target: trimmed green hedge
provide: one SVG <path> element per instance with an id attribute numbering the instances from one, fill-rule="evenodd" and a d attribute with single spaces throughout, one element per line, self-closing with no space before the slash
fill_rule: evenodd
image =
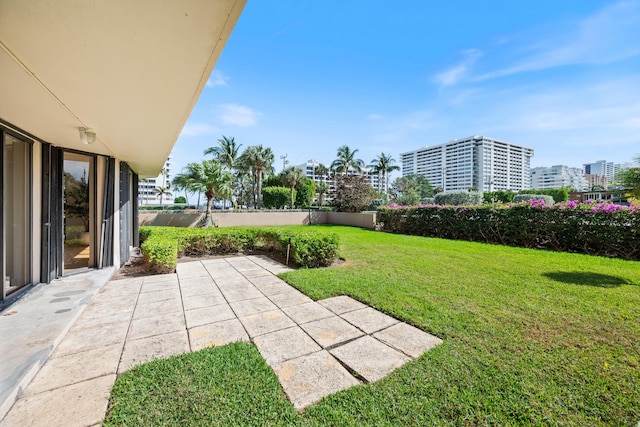
<path id="1" fill-rule="evenodd" d="M 530 248 L 537 248 L 581 253 L 634 260 L 640 260 L 640 208 L 625 208 L 615 205 L 578 204 L 571 202 L 549 206 L 536 200 L 515 205 L 494 209 L 489 206 L 475 207 L 449 207 L 437 206 L 382 208 L 378 210 L 377 221 L 383 231 L 407 234 L 491 243 Z"/>
<path id="2" fill-rule="evenodd" d="M 203 229 L 197 228 L 161 227 L 140 226 L 141 249 L 156 272 L 174 272 L 178 257 L 184 255 L 191 256 L 236 253 L 256 249 L 278 252 L 286 256 L 287 247 L 290 243 L 290 257 L 298 265 L 309 268 L 329 266 L 338 256 L 339 239 L 337 234 L 318 229 L 303 231 L 297 229 L 244 227 L 212 228 Z"/>

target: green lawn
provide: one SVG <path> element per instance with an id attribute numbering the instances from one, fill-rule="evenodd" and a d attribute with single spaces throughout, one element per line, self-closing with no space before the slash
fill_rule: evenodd
<path id="1" fill-rule="evenodd" d="M 106 425 L 159 425 L 179 415 L 181 425 L 489 425 L 636 425 L 640 420 L 640 263 L 596 257 L 373 232 L 353 228 L 328 226 L 340 235 L 342 256 L 347 260 L 338 267 L 290 272 L 281 277 L 315 299 L 345 294 L 440 337 L 445 342 L 376 384 L 356 387 L 331 396 L 297 415 L 286 401 L 272 372 L 261 360 L 256 350 L 248 343 L 212 349 L 138 367 L 117 381 Z M 250 375 L 245 378 L 237 372 L 236 362 L 227 359 L 239 359 Z M 224 380 L 230 372 L 243 377 L 237 381 Z M 135 423 L 127 422 L 124 416 L 137 417 Z M 213 358 L 217 363 L 202 363 Z"/>

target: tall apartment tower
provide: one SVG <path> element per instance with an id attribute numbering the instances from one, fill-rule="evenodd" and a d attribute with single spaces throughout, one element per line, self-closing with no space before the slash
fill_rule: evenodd
<path id="1" fill-rule="evenodd" d="M 473 186 L 480 192 L 503 190 L 516 190 L 527 189 L 531 188 L 530 160 L 534 152 L 532 148 L 514 144 L 482 136 L 472 136 L 467 138 L 453 140 L 444 144 L 423 147 L 419 149 L 401 154 L 402 175 L 418 174 L 425 176 L 434 187 L 440 187 L 445 191 L 467 190 Z"/>
<path id="2" fill-rule="evenodd" d="M 170 186 L 171 180 L 171 157 L 168 157 L 161 172 L 156 178 L 140 179 L 138 185 L 139 203 L 140 205 L 172 203 L 176 194 L 174 190 L 170 188 L 171 196 L 167 195 L 162 195 L 162 200 L 156 195 L 155 190 L 158 187 L 165 187 Z"/>
<path id="3" fill-rule="evenodd" d="M 607 187 L 614 183 L 616 174 L 622 170 L 622 165 L 611 162 L 607 162 L 606 160 L 600 160 L 593 163 L 585 164 L 583 165 L 584 167 L 585 174 L 594 175 L 600 175 L 606 177 Z"/>

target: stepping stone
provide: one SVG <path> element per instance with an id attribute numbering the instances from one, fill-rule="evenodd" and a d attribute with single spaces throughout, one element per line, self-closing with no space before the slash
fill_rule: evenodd
<path id="1" fill-rule="evenodd" d="M 244 328 L 237 318 L 232 319 L 196 327 L 189 329 L 188 333 L 192 351 L 200 350 L 206 347 L 226 345 L 230 343 L 239 341 L 248 342 L 249 338 Z"/>
<path id="2" fill-rule="evenodd" d="M 372 307 L 368 307 L 363 309 L 349 312 L 342 314 L 341 317 L 368 334 L 371 334 L 386 328 L 399 322 L 398 320 L 382 313 Z"/>
<path id="3" fill-rule="evenodd" d="M 220 293 L 217 287 L 212 280 L 209 282 L 195 283 L 191 283 L 181 286 L 181 294 L 183 298 L 188 297 L 207 294 L 212 293 Z"/>
<path id="4" fill-rule="evenodd" d="M 252 285 L 248 285 L 247 287 L 240 289 L 229 290 L 221 289 L 225 298 L 229 302 L 233 302 L 262 297 L 263 295 L 256 287 Z"/>
<path id="5" fill-rule="evenodd" d="M 302 330 L 298 326 L 255 337 L 254 342 L 263 357 L 270 366 L 294 358 L 319 351 L 321 348 Z"/>
<path id="6" fill-rule="evenodd" d="M 186 320 L 186 325 L 189 330 L 194 327 L 226 320 L 232 319 L 236 317 L 229 305 L 225 303 L 209 307 L 204 307 L 191 310 L 185 310 L 184 313 Z"/>
<path id="7" fill-rule="evenodd" d="M 238 317 L 249 315 L 261 312 L 268 311 L 277 310 L 277 308 L 268 298 L 264 297 L 259 297 L 259 298 L 244 300 L 243 301 L 231 302 L 230 305 L 233 310 Z"/>
<path id="8" fill-rule="evenodd" d="M 349 323 L 337 316 L 327 318 L 299 325 L 308 334 L 319 344 L 324 348 L 330 347 L 353 339 L 361 336 L 364 334 Z"/>
<path id="9" fill-rule="evenodd" d="M 317 302 L 319 303 L 336 314 L 340 315 L 347 312 L 356 310 L 366 308 L 367 306 L 347 296 L 339 296 L 319 301 Z"/>
<path id="10" fill-rule="evenodd" d="M 410 360 L 408 357 L 375 339 L 367 335 L 348 343 L 334 348 L 329 351 L 344 364 L 357 373 L 369 382 L 373 382 L 383 378 Z"/>
<path id="11" fill-rule="evenodd" d="M 143 304 L 138 304 L 135 309 L 133 316 L 134 319 L 149 317 L 153 317 L 159 313 L 166 313 L 164 314 L 180 312 L 183 311 L 182 302 L 179 298 L 172 299 L 149 303 Z"/>
<path id="12" fill-rule="evenodd" d="M 280 310 L 274 310 L 241 317 L 239 319 L 247 331 L 251 338 L 295 326 L 295 323 Z"/>
<path id="13" fill-rule="evenodd" d="M 302 324 L 317 320 L 334 316 L 333 313 L 316 302 L 310 302 L 302 304 L 283 308 L 282 310 L 293 320 L 298 324 Z"/>
<path id="14" fill-rule="evenodd" d="M 414 358 L 418 357 L 423 353 L 428 350 L 443 342 L 441 339 L 405 323 L 400 323 L 372 335 L 377 339 L 397 349 Z"/>
<path id="15" fill-rule="evenodd" d="M 172 299 L 179 299 L 181 295 L 178 286 L 171 286 L 173 287 L 155 291 L 147 292 L 141 292 L 138 297 L 137 304 L 143 304 L 155 302 Z"/>
<path id="16" fill-rule="evenodd" d="M 277 364 L 273 367 L 286 394 L 296 409 L 302 409 L 318 401 L 326 396 L 359 384 L 358 380 L 353 377 L 347 370 L 328 353 L 324 350 L 312 354 L 303 356 Z"/>

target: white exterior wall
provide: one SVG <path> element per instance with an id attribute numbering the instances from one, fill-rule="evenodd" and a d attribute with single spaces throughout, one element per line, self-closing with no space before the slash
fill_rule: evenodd
<path id="1" fill-rule="evenodd" d="M 161 200 L 154 193 L 155 188 L 160 186 L 165 187 L 171 183 L 171 157 L 169 157 L 165 163 L 164 168 L 166 171 L 166 176 L 161 173 L 156 178 L 149 178 L 146 182 L 141 179 L 139 180 L 138 189 L 139 199 L 138 203 L 141 205 L 149 205 L 160 204 Z M 168 196 L 164 195 L 162 198 L 162 204 L 172 203 L 175 197 L 182 195 L 180 194 L 174 194 L 174 189 L 170 188 L 172 195 Z"/>

